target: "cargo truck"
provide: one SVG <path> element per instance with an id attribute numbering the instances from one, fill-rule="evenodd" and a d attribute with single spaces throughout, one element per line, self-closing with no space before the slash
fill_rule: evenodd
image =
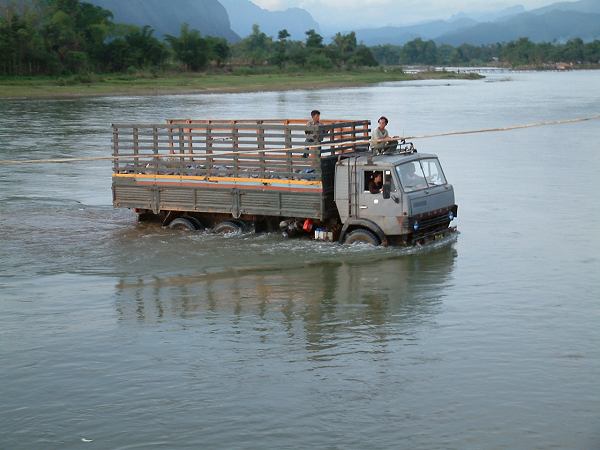
<path id="1" fill-rule="evenodd" d="M 437 156 L 418 152 L 411 143 L 402 141 L 393 153 L 377 155 L 368 147 L 371 129 L 369 120 L 329 120 L 315 126 L 307 126 L 304 120 L 285 119 L 255 120 L 209 120 L 171 119 L 161 124 L 113 124 L 113 167 L 112 186 L 114 207 L 134 209 L 141 220 L 158 219 L 165 226 L 190 230 L 209 229 L 217 233 L 280 232 L 287 236 L 304 236 L 343 243 L 365 242 L 374 245 L 411 245 L 442 237 L 457 230 L 452 224 L 458 213 L 453 188 L 447 181 Z M 382 181 L 381 189 L 373 189 L 373 180 Z"/>

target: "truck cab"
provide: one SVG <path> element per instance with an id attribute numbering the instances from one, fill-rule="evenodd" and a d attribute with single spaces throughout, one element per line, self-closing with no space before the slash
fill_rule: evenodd
<path id="1" fill-rule="evenodd" d="M 433 239 L 452 231 L 450 224 L 457 215 L 453 186 L 448 183 L 437 156 L 433 154 L 417 153 L 412 147 L 407 151 L 400 151 L 393 154 L 373 156 L 369 154 L 339 160 L 336 166 L 335 185 L 335 200 L 343 227 L 340 236 L 340 242 L 366 242 L 377 245 L 402 245 L 418 243 Z M 380 181 L 381 187 L 373 181 Z"/>

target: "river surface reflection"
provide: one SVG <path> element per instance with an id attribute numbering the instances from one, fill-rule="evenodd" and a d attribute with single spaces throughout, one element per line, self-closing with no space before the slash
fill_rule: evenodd
<path id="1" fill-rule="evenodd" d="M 0 449 L 131 448 L 193 449 L 198 448 L 409 448 L 413 449 L 552 448 L 600 448 L 600 327 L 600 237 L 600 204 L 595 191 L 600 166 L 600 125 L 598 120 L 555 127 L 417 141 L 419 151 L 437 153 L 457 193 L 460 235 L 437 246 L 418 249 L 351 247 L 264 235 L 233 237 L 173 232 L 152 224 L 137 224 L 132 212 L 112 209 L 110 187 L 110 162 L 0 166 Z M 234 118 L 300 117 L 317 107 L 325 118 L 375 119 L 385 112 L 393 133 L 421 134 L 590 116 L 600 113 L 600 78 L 598 72 L 526 73 L 492 75 L 483 81 L 427 81 L 333 90 L 155 97 L 0 102 L 0 155 L 2 159 L 108 155 L 111 122 L 156 122 L 169 117 Z"/>
<path id="2" fill-rule="evenodd" d="M 289 264 L 238 267 L 218 272 L 122 279 L 117 286 L 116 303 L 119 320 L 149 323 L 163 322 L 171 319 L 202 320 L 215 314 L 229 315 L 233 322 L 249 316 L 265 320 L 280 321 L 293 332 L 296 320 L 303 325 L 303 334 L 308 346 L 316 350 L 320 342 L 326 342 L 329 349 L 338 334 L 374 331 L 381 343 L 387 340 L 386 331 L 408 335 L 413 327 L 424 320 L 431 320 L 443 297 L 442 287 L 446 284 L 457 252 L 449 246 L 427 254 L 410 257 L 390 254 L 382 255 L 366 251 L 353 255 L 346 255 L 340 260 L 323 259 Z"/>

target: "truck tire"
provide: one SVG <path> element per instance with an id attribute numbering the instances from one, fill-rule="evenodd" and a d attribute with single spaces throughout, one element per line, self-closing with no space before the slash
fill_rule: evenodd
<path id="1" fill-rule="evenodd" d="M 215 233 L 224 234 L 234 234 L 236 235 L 244 233 L 244 228 L 240 222 L 236 221 L 228 221 L 230 220 L 221 222 L 214 227 L 212 231 Z"/>
<path id="2" fill-rule="evenodd" d="M 185 218 L 192 222 L 197 230 L 205 230 L 206 228 L 206 226 L 198 219 L 194 217 L 190 216 L 186 216 L 183 218 Z"/>
<path id="3" fill-rule="evenodd" d="M 188 217 L 178 217 L 169 223 L 168 227 L 171 229 L 180 230 L 191 231 L 195 231 L 198 229 L 195 221 Z"/>
<path id="4" fill-rule="evenodd" d="M 345 244 L 352 244 L 357 242 L 370 244 L 374 246 L 379 246 L 381 243 L 378 237 L 372 232 L 368 230 L 360 228 L 362 229 L 356 229 L 350 232 L 345 236 L 344 241 Z"/>

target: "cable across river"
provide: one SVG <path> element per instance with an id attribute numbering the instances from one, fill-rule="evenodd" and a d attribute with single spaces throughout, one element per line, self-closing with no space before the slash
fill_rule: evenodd
<path id="1" fill-rule="evenodd" d="M 600 114 L 591 116 L 578 118 L 536 122 L 535 123 L 516 125 L 505 127 L 487 128 L 483 129 L 471 130 L 453 131 L 431 134 L 408 136 L 393 136 L 393 139 L 402 140 L 411 140 L 484 133 L 499 132 L 504 132 L 522 129 L 578 123 L 595 120 L 600 120 Z M 74 157 L 42 159 L 0 160 L 0 165 L 40 164 L 63 163 L 81 162 L 98 161 L 116 161 L 122 158 L 131 159 L 132 156 L 123 157 L 117 156 L 99 156 L 97 157 Z M 260 152 L 282 152 L 299 151 L 317 148 L 328 145 L 325 142 L 314 145 L 304 145 L 299 147 L 279 148 L 270 148 L 260 149 Z M 178 154 L 177 153 L 164 155 L 154 154 L 137 155 L 132 158 L 146 158 L 157 159 L 164 158 L 193 157 L 193 154 Z M 338 145 L 347 145 L 349 144 L 360 145 L 370 144 L 370 140 L 350 140 Z M 215 155 L 228 155 L 234 153 L 240 154 L 245 153 L 256 153 L 258 150 L 241 150 L 234 152 L 223 152 L 215 153 Z"/>

